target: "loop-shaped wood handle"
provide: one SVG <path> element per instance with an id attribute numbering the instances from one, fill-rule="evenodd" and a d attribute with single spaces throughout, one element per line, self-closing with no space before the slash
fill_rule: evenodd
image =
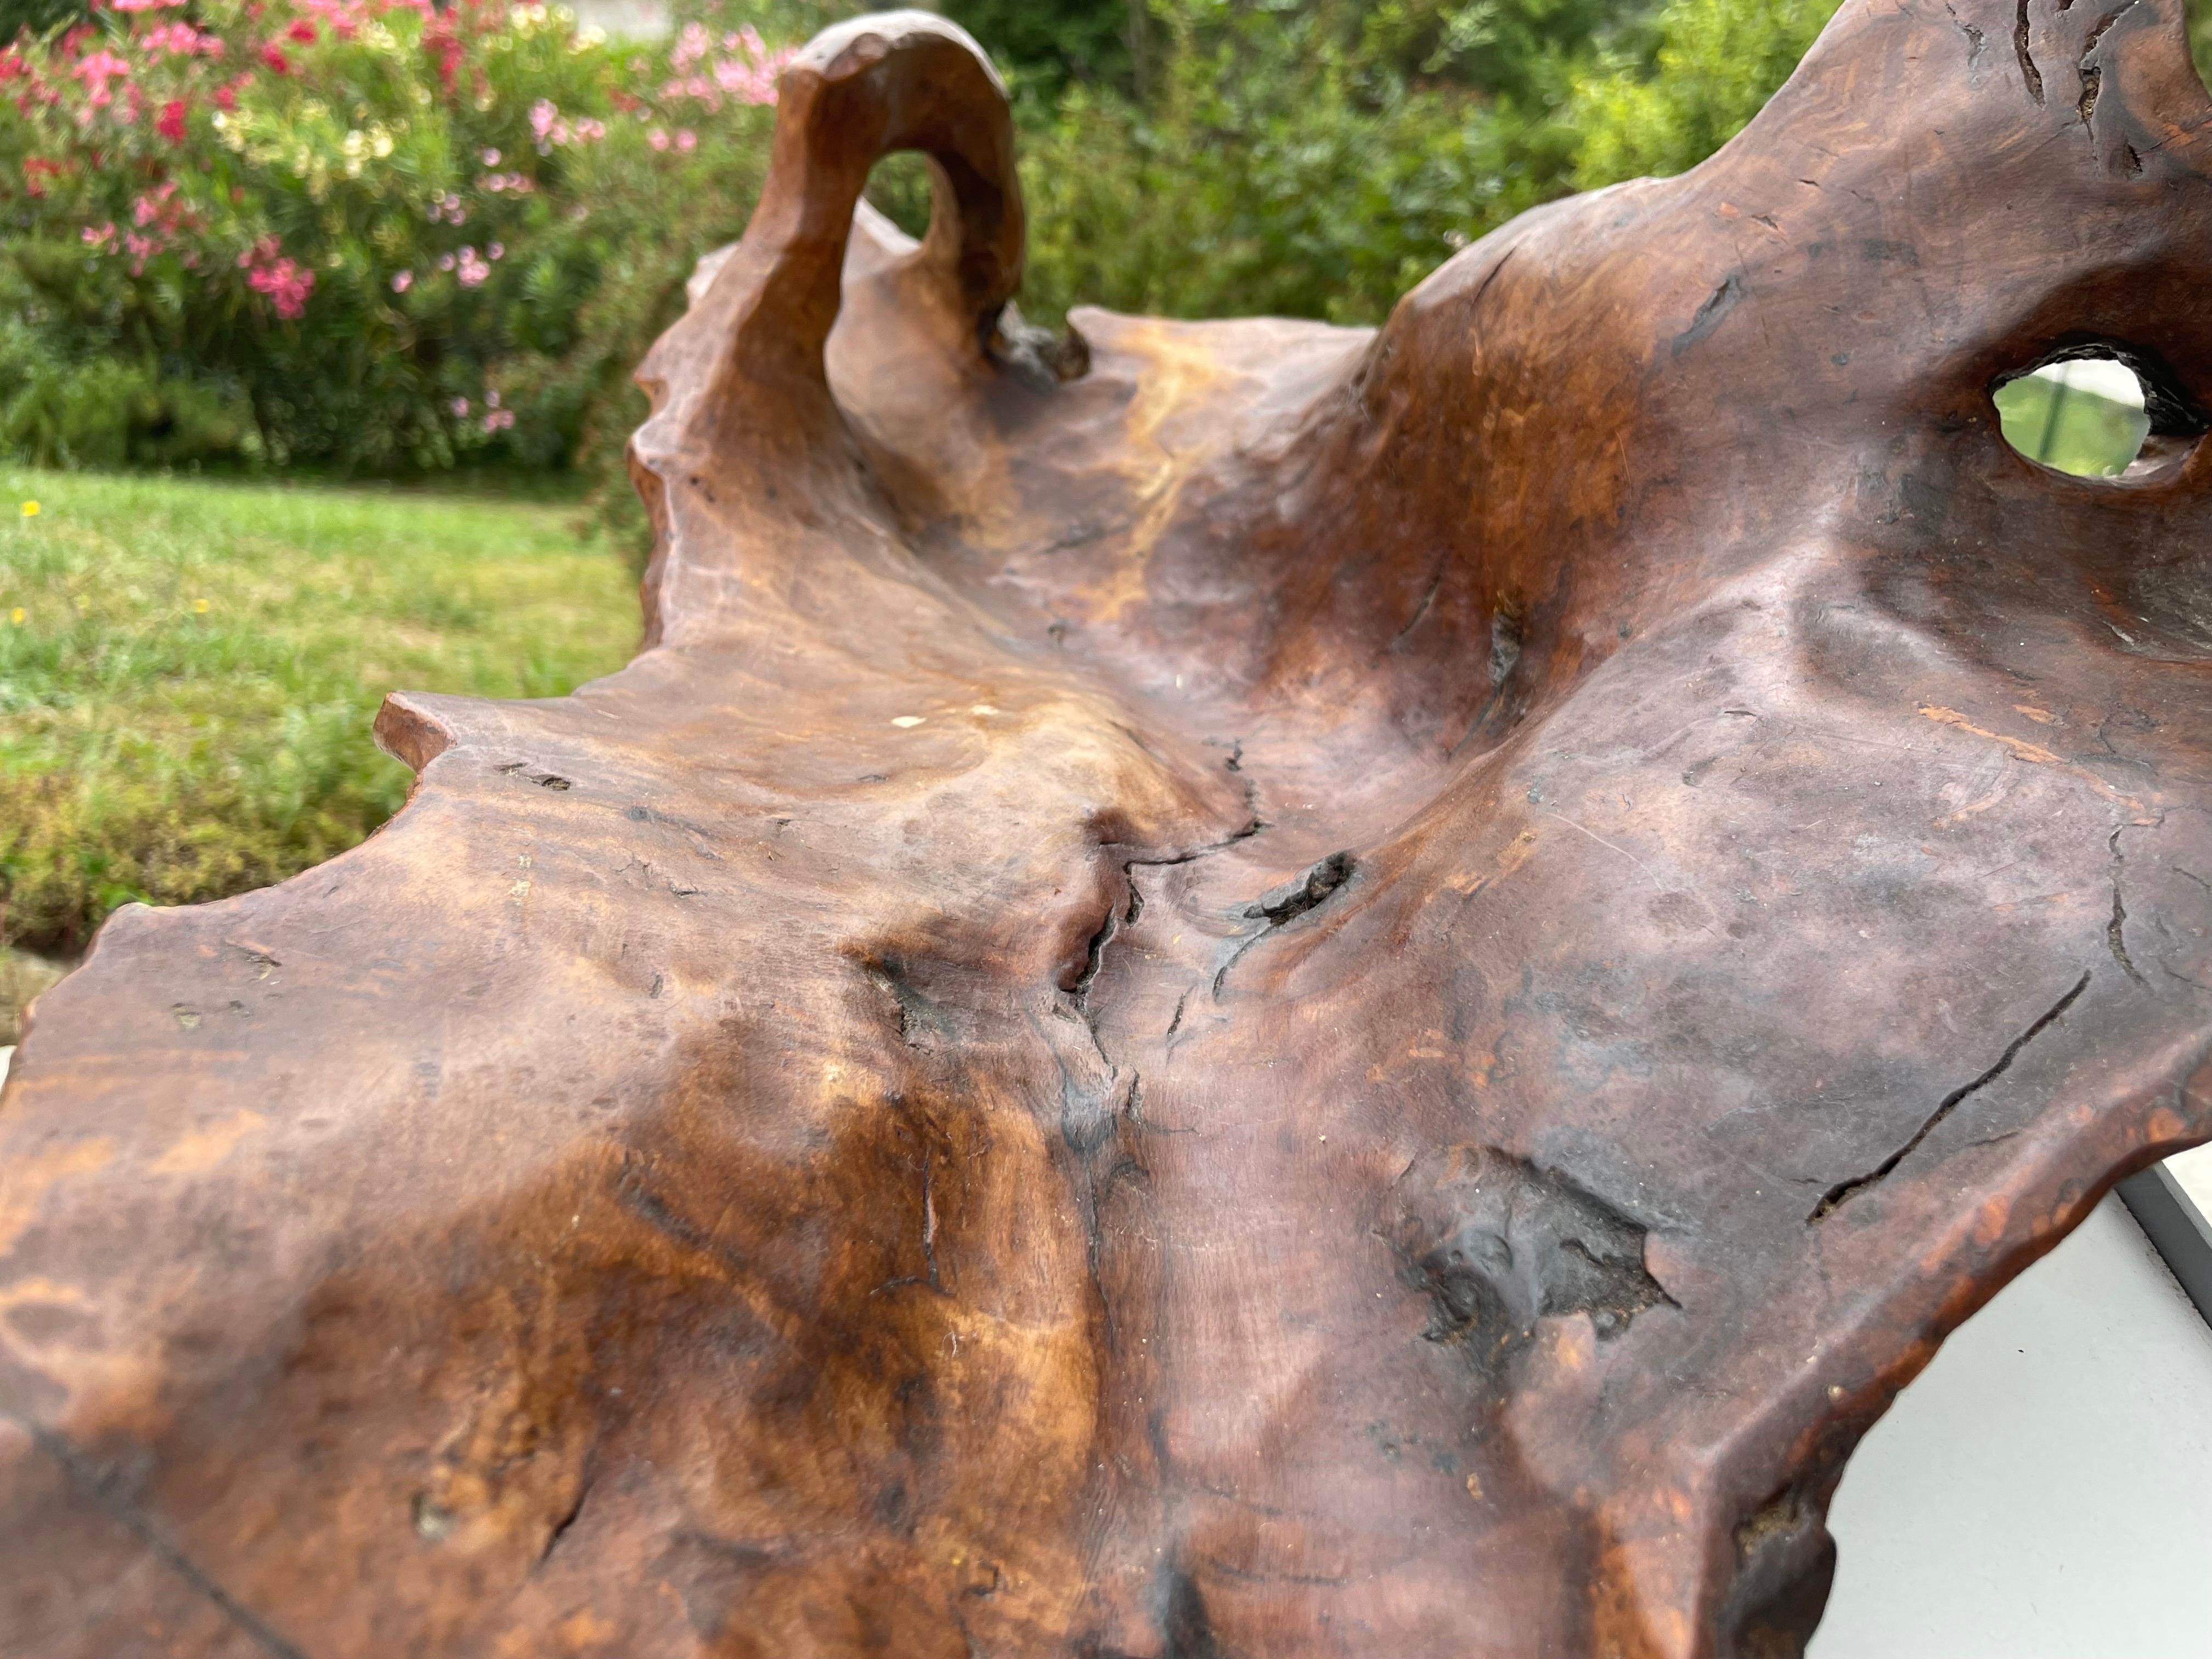
<path id="1" fill-rule="evenodd" d="M 934 14 L 909 10 L 862 16 L 817 35 L 783 72 L 770 171 L 744 242 L 769 258 L 758 304 L 739 325 L 741 335 L 773 333 L 775 348 L 803 350 L 817 363 L 837 313 L 842 268 L 852 219 L 872 166 L 888 154 L 921 150 L 934 163 L 937 189 L 929 229 L 917 258 L 944 270 L 979 342 L 988 341 L 1000 311 L 1021 283 L 1025 228 L 1006 89 L 980 47 L 963 30 Z"/>

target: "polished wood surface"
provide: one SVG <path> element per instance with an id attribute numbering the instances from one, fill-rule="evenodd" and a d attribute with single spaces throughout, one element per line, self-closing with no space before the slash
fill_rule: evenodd
<path id="1" fill-rule="evenodd" d="M 841 26 L 789 70 L 765 198 L 641 372 L 655 402 L 633 464 L 659 530 L 638 659 L 570 697 L 515 703 L 396 695 L 377 732 L 422 775 L 407 809 L 367 845 L 276 889 L 191 909 L 119 911 L 82 969 L 41 1000 L 0 1107 L 0 1650 L 12 1656 L 659 1656 L 931 1659 L 1667 1659 L 1796 1653 L 1826 1593 L 1826 1504 L 1852 1445 L 1951 1329 L 2147 1160 L 2212 1134 L 2212 106 L 2187 61 L 2178 0 L 1850 0 L 1793 81 L 1710 163 L 1532 212 L 1449 262 L 1376 331 L 1075 313 L 1069 338 L 1018 321 L 1024 226 L 1003 91 L 965 36 L 918 13 Z M 2101 342 L 2150 378 L 2156 435 L 2137 477 L 2071 479 L 2006 447 L 1990 387 L 2055 353 Z M 939 209 L 918 246 L 856 202 L 871 164 L 900 147 L 932 155 Z"/>

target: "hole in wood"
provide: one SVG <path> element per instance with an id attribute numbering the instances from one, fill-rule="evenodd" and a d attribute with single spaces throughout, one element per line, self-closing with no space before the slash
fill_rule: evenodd
<path id="1" fill-rule="evenodd" d="M 2203 419 L 2145 355 L 2125 348 L 2075 344 L 2054 351 L 2032 367 L 2001 379 L 1992 391 L 2005 440 L 2014 451 L 2037 464 L 2071 476 L 2100 479 L 2138 478 L 2165 471 L 2186 457 L 2205 429 Z"/>

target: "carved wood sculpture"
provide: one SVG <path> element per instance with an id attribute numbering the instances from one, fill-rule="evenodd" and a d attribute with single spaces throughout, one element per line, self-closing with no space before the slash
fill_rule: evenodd
<path id="1" fill-rule="evenodd" d="M 913 13 L 833 29 L 786 76 L 769 188 L 748 232 L 649 358 L 635 471 L 660 526 L 637 661 L 571 697 L 514 704 L 395 696 L 378 734 L 422 774 L 406 811 L 368 845 L 277 889 L 185 911 L 123 910 L 37 1017 L 0 1113 L 0 1648 L 13 1656 L 1307 1656 L 1765 1655 L 1796 1651 L 1826 1592 L 1826 1504 L 1849 1449 L 1952 1328 L 2075 1223 L 2116 1176 L 2212 1132 L 2200 1065 L 2212 1036 L 2212 460 L 2196 441 L 2212 398 L 2212 116 L 2172 0 L 1850 0 L 1791 83 L 1711 163 L 1532 212 L 1444 266 L 1376 333 L 1269 320 L 1184 325 L 1083 312 L 1062 345 L 1013 320 L 1024 234 L 1002 89 L 963 35 Z M 2042 471 L 2001 441 L 1990 391 L 2004 375 L 2101 340 L 2149 379 L 2158 444 L 2136 477 L 2096 483 Z M 912 146 L 934 157 L 939 210 L 919 247 L 854 203 L 876 158 Z"/>

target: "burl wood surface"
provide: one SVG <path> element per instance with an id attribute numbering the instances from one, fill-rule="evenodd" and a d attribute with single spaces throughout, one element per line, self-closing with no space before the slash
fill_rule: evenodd
<path id="1" fill-rule="evenodd" d="M 119 912 L 82 969 L 40 1002 L 0 1120 L 0 1650 L 10 1656 L 1439 1659 L 1794 1654 L 1818 1615 L 1833 1557 L 1822 1516 L 1849 1449 L 1954 1325 L 2077 1222 L 2117 1176 L 2212 1133 L 2203 1065 L 2212 1035 L 2212 458 L 2197 441 L 2212 392 L 2212 108 L 2184 52 L 2178 0 L 1851 0 L 1790 84 L 1711 163 L 1535 211 L 1451 261 L 1373 332 L 1269 320 L 1185 325 L 1079 311 L 1064 343 L 1003 316 L 1024 244 L 1003 92 L 964 36 L 912 13 L 841 27 L 786 76 L 771 179 L 750 231 L 651 356 L 635 472 L 661 526 L 639 659 L 571 697 L 519 703 L 395 696 L 378 732 L 422 777 L 405 812 L 366 846 L 277 889 L 189 910 Z M 2153 381 L 2158 435 L 2139 477 L 2069 479 L 2007 449 L 1990 398 L 2000 377 L 2097 340 L 2124 347 Z M 872 160 L 906 146 L 939 162 L 939 213 L 919 247 L 854 203 Z"/>

